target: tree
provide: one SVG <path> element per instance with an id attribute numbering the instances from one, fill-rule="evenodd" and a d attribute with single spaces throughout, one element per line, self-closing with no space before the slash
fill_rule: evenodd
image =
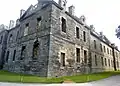
<path id="1" fill-rule="evenodd" d="M 116 34 L 117 38 L 119 38 L 120 40 L 120 24 L 116 30 Z"/>

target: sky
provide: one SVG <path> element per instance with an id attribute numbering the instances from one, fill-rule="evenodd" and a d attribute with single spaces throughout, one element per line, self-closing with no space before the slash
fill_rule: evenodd
<path id="1" fill-rule="evenodd" d="M 71 6 L 69 5 L 74 5 L 75 7 L 75 15 L 78 17 L 82 16 L 80 15 L 85 15 L 87 24 L 90 25 L 94 25 L 96 31 L 98 32 L 102 31 L 103 33 L 111 42 L 116 44 L 119 48 L 120 50 L 120 41 L 115 35 L 115 30 L 118 26 L 119 24 L 120 26 L 120 4 L 119 6 L 120 0 L 67 0 L 67 7 Z M 37 0 L 1 0 L 0 3 L 0 24 L 2 24 L 9 25 L 9 21 L 12 20 L 16 21 L 16 19 L 18 19 L 20 15 L 20 11 L 21 9 L 25 9 L 26 10 L 32 3 L 33 5 L 37 4 Z M 59 1 L 57 0 L 53 0 L 57 2 Z"/>

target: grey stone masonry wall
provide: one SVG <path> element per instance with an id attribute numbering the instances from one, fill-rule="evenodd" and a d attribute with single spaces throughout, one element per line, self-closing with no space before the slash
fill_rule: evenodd
<path id="1" fill-rule="evenodd" d="M 3 70 L 7 70 L 13 72 L 19 73 L 30 74 L 45 77 L 55 77 L 68 76 L 80 74 L 107 71 L 114 70 L 115 68 L 120 71 L 120 52 L 118 49 L 114 49 L 115 47 L 116 46 L 112 47 L 109 41 L 105 36 L 97 34 L 92 26 L 88 26 L 85 21 L 86 19 L 84 15 L 79 18 L 74 15 L 74 7 L 70 9 L 72 9 L 72 13 L 65 10 L 66 6 L 66 2 L 59 4 L 61 3 L 58 4 L 52 0 L 38 0 L 38 4 L 34 6 L 32 5 L 23 13 L 17 21 L 17 23 L 15 27 L 9 30 L 7 30 L 0 32 L 0 69 L 3 68 Z M 104 50 L 104 52 L 100 50 L 100 44 L 102 44 L 102 50 L 105 46 L 106 49 L 106 53 Z M 94 48 L 94 40 L 96 40 L 96 44 L 97 48 Z M 101 57 L 103 57 L 103 66 L 102 64 Z M 107 50 L 112 51 L 110 55 Z M 95 32 L 94 34 L 90 33 L 90 31 L 91 31 Z M 106 66 L 105 61 L 105 59 L 107 64 Z M 2 43 L 1 40 L 1 36 L 2 38 Z M 97 59 L 94 58 L 97 57 Z M 96 64 L 97 61 L 97 66 Z"/>
<path id="2" fill-rule="evenodd" d="M 38 6 L 40 8 L 36 8 L 40 10 L 38 10 L 32 15 L 28 17 L 20 19 L 20 25 L 9 31 L 8 38 L 7 43 L 8 43 L 5 57 L 7 57 L 7 51 L 9 51 L 8 62 L 7 60 L 4 66 L 4 69 L 7 70 L 14 72 L 18 72 L 22 73 L 31 74 L 35 75 L 42 76 L 46 77 L 47 75 L 49 52 L 49 39 L 50 25 L 49 21 L 51 8 L 50 5 L 43 8 L 41 8 Z M 36 41 L 38 41 L 39 46 L 38 51 L 38 53 L 37 58 L 36 56 L 34 60 L 33 53 L 33 46 Z M 24 36 L 24 32 L 25 26 L 28 22 L 29 23 L 28 34 L 29 35 Z M 22 47 L 25 46 L 24 55 L 22 61 L 21 59 Z M 37 23 L 37 18 L 41 18 L 41 24 L 38 28 Z M 14 50 L 16 50 L 15 60 L 13 60 L 14 54 Z M 10 41 L 10 37 L 12 33 L 12 41 Z"/>
<path id="3" fill-rule="evenodd" d="M 2 69 L 4 64 L 4 60 L 5 56 L 4 57 L 5 54 L 7 42 L 6 40 L 7 40 L 8 31 L 7 30 L 3 30 L 5 31 L 0 32 L 0 69 Z"/>
<path id="4" fill-rule="evenodd" d="M 75 20 L 65 13 L 65 11 L 63 10 L 58 9 L 55 5 L 52 5 L 51 23 L 51 31 L 50 41 L 49 58 L 48 73 L 48 77 L 55 76 L 53 77 L 72 75 L 79 73 L 86 73 L 88 72 L 89 52 L 89 44 L 90 40 L 89 38 L 90 34 L 88 29 L 79 23 L 75 21 Z M 61 25 L 61 19 L 62 17 L 66 19 L 66 33 L 62 32 Z M 80 61 L 78 64 L 76 61 L 76 48 L 80 48 Z M 65 67 L 62 67 L 61 62 L 61 52 L 64 53 L 65 53 Z M 80 38 L 78 39 L 75 37 L 76 33 L 75 31 L 76 27 L 79 27 L 80 31 L 79 36 L 80 34 Z M 87 62 L 88 63 L 84 64 L 84 57 L 83 53 L 85 49 L 87 52 Z M 87 32 L 86 33 L 86 42 L 83 41 L 83 31 Z M 74 62 L 70 68 L 69 63 L 69 62 L 66 61 L 69 59 L 70 59 Z"/>

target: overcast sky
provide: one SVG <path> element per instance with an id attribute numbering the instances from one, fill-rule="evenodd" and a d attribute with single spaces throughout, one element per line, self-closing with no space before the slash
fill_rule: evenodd
<path id="1" fill-rule="evenodd" d="M 76 16 L 80 17 L 81 15 L 85 15 L 86 17 L 87 24 L 89 25 L 93 24 L 97 32 L 103 31 L 103 34 L 107 36 L 110 41 L 115 43 L 119 48 L 120 49 L 120 40 L 116 38 L 115 33 L 115 28 L 117 28 L 120 23 L 120 0 L 67 0 L 67 6 L 74 5 L 75 7 L 75 12 Z M 20 14 L 20 9 L 24 9 L 26 10 L 32 3 L 33 5 L 37 4 L 37 0 L 1 0 L 0 3 L 0 24 L 3 24 L 8 25 L 10 20 L 17 20 L 15 19 L 19 18 Z M 54 0 L 57 2 L 58 2 L 58 0 Z"/>

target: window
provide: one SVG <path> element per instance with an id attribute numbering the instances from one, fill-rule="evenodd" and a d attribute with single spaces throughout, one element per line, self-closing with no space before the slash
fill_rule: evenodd
<path id="1" fill-rule="evenodd" d="M 65 53 L 61 53 L 61 62 L 62 66 L 65 66 Z"/>
<path id="2" fill-rule="evenodd" d="M 65 32 L 66 34 L 66 21 L 62 16 L 61 22 L 62 20 L 62 32 Z"/>
<path id="3" fill-rule="evenodd" d="M 107 52 L 109 55 L 109 49 L 107 47 Z"/>
<path id="4" fill-rule="evenodd" d="M 112 49 L 111 51 L 111 56 L 112 54 Z"/>
<path id="5" fill-rule="evenodd" d="M 103 57 L 101 57 L 101 61 L 102 67 L 104 65 L 103 61 Z"/>
<path id="6" fill-rule="evenodd" d="M 16 50 L 14 50 L 13 59 L 14 62 L 15 60 Z"/>
<path id="7" fill-rule="evenodd" d="M 103 52 L 102 45 L 103 44 L 100 44 L 100 48 L 101 52 Z"/>
<path id="8" fill-rule="evenodd" d="M 106 49 L 104 45 L 104 52 L 106 52 Z"/>
<path id="9" fill-rule="evenodd" d="M 117 66 L 119 69 L 119 62 L 117 60 Z"/>
<path id="10" fill-rule="evenodd" d="M 20 61 L 21 60 L 23 60 L 25 58 L 26 50 L 25 51 L 26 47 L 27 46 L 22 46 L 21 55 Z"/>
<path id="11" fill-rule="evenodd" d="M 96 50 L 96 40 L 94 40 L 94 47 Z"/>
<path id="12" fill-rule="evenodd" d="M 6 62 L 8 62 L 9 56 L 9 51 L 7 51 L 6 60 Z"/>
<path id="13" fill-rule="evenodd" d="M 17 31 L 16 42 L 17 40 L 19 35 L 19 31 Z"/>
<path id="14" fill-rule="evenodd" d="M 95 54 L 95 64 L 97 67 L 97 56 Z"/>
<path id="15" fill-rule="evenodd" d="M 113 61 L 111 59 L 111 64 L 113 68 Z"/>
<path id="16" fill-rule="evenodd" d="M 108 59 L 108 62 L 110 68 L 110 59 Z"/>
<path id="17" fill-rule="evenodd" d="M 2 35 L 0 39 L 0 45 L 2 43 L 3 37 Z"/>
<path id="18" fill-rule="evenodd" d="M 13 35 L 11 34 L 10 33 L 9 42 L 12 42 L 13 38 L 12 39 Z"/>
<path id="19" fill-rule="evenodd" d="M 84 50 L 84 62 L 87 63 L 87 52 L 88 51 Z"/>
<path id="20" fill-rule="evenodd" d="M 41 17 L 37 18 L 37 26 L 40 27 L 41 25 Z"/>
<path id="21" fill-rule="evenodd" d="M 24 36 L 28 35 L 28 32 L 29 24 L 28 22 L 25 26 L 24 32 Z"/>
<path id="22" fill-rule="evenodd" d="M 87 32 L 83 31 L 83 39 L 85 43 L 86 41 L 86 33 Z"/>
<path id="23" fill-rule="evenodd" d="M 37 59 L 39 52 L 39 44 L 38 40 L 34 42 L 33 49 L 33 59 Z"/>
<path id="24" fill-rule="evenodd" d="M 76 48 L 76 58 L 77 56 L 76 61 L 79 62 L 80 62 L 80 49 L 78 48 Z"/>
<path id="25" fill-rule="evenodd" d="M 79 29 L 80 28 L 76 27 L 76 38 L 80 39 L 78 38 L 80 38 L 79 33 Z"/>
<path id="26" fill-rule="evenodd" d="M 107 66 L 107 61 L 105 57 L 105 66 Z"/>

